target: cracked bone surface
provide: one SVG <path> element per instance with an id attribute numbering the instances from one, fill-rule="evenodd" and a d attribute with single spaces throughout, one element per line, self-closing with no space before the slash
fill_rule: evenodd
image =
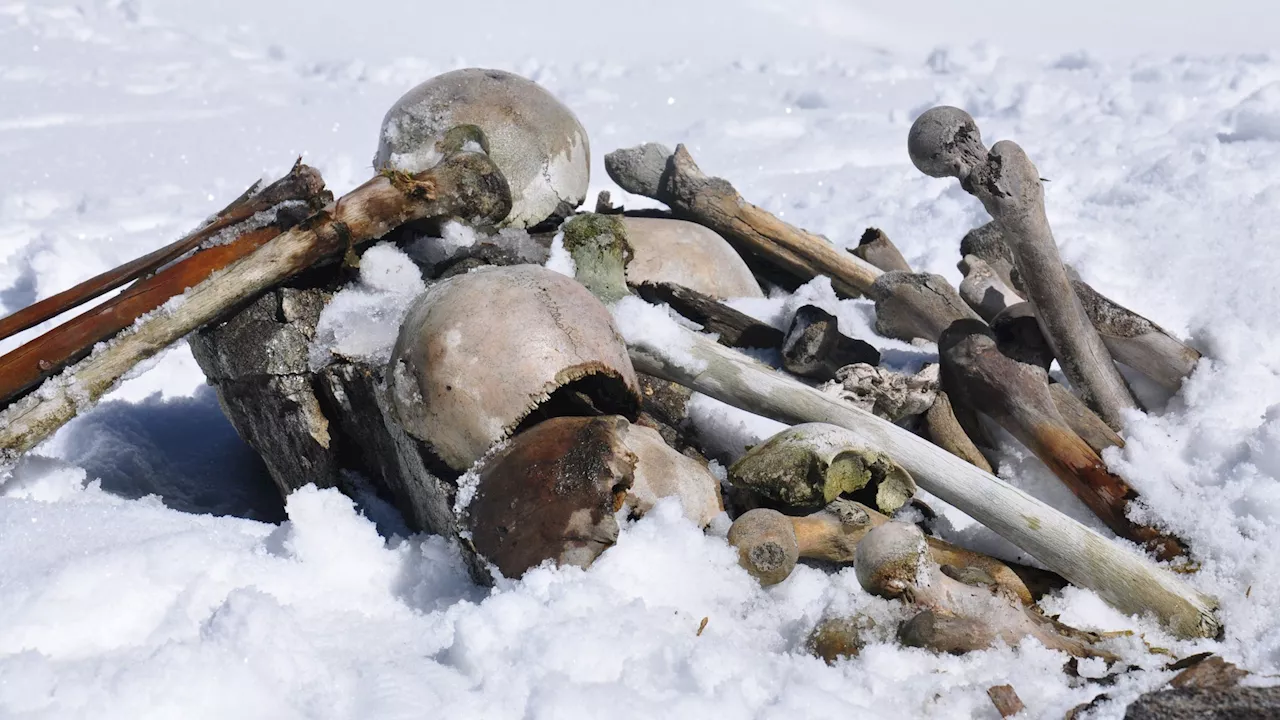
<path id="1" fill-rule="evenodd" d="M 585 200 L 589 181 L 590 153 L 587 133 L 572 111 L 541 86 L 525 78 L 499 69 L 465 68 L 438 75 L 411 89 L 391 107 L 382 121 L 374 168 L 418 172 L 434 165 L 447 149 L 440 146 L 447 132 L 456 126 L 473 125 L 482 131 L 487 141 L 482 145 L 511 186 L 512 209 L 502 224 L 515 227 L 531 227 L 553 216 L 565 217 Z"/>
<path id="2" fill-rule="evenodd" d="M 1139 496 L 1122 478 L 1111 473 L 1096 452 L 1075 433 L 1059 412 L 1050 393 L 1047 374 L 1043 368 L 1019 362 L 1001 353 L 991 330 L 979 321 L 953 324 L 939 340 L 943 387 L 970 406 L 988 416 L 1034 453 L 1110 528 L 1120 536 L 1145 545 L 1161 559 L 1167 560 L 1186 553 L 1179 541 L 1156 529 L 1130 520 L 1127 515 L 1128 503 Z"/>
<path id="3" fill-rule="evenodd" d="M 804 305 L 797 310 L 782 344 L 783 367 L 794 374 L 821 381 L 831 381 L 839 375 L 842 368 L 855 364 L 879 365 L 880 352 L 866 342 L 843 335 L 838 329 L 838 318 L 815 305 Z"/>
<path id="4" fill-rule="evenodd" d="M 388 368 L 388 385 L 397 416 L 408 433 L 429 446 L 450 468 L 465 470 L 497 442 L 509 436 L 535 410 L 547 414 L 578 414 L 556 410 L 557 403 L 571 403 L 584 394 L 596 410 L 634 417 L 639 400 L 637 380 L 625 346 L 606 307 L 583 286 L 568 277 L 539 266 L 521 265 L 505 267 L 486 267 L 436 283 L 414 303 L 402 325 Z"/>
<path id="5" fill-rule="evenodd" d="M 786 429 L 751 449 L 728 470 L 731 484 L 790 507 L 820 507 L 845 494 L 863 493 L 881 511 L 892 513 L 909 501 L 916 491 L 915 481 L 908 472 L 883 453 L 868 449 L 855 433 L 841 427 L 824 423 L 805 423 Z"/>
<path id="6" fill-rule="evenodd" d="M 996 221 L 1043 330 L 1063 370 L 1089 406 L 1114 428 L 1122 427 L 1123 411 L 1139 406 L 1112 360 L 1111 356 L 1073 290 L 1045 215 L 1043 189 L 1038 171 L 1019 145 L 1010 141 L 999 141 L 988 151 L 973 118 L 958 108 L 942 106 L 925 111 L 913 124 L 908 137 L 908 152 L 917 169 L 933 177 L 955 177 L 965 190 L 977 198 Z"/>
<path id="7" fill-rule="evenodd" d="M 1095 646 L 1097 636 L 1067 627 L 1044 616 L 1002 587 L 971 576 L 962 581 L 944 572 L 921 531 L 916 526 L 899 522 L 887 522 L 871 530 L 857 545 L 854 564 L 858 582 L 870 593 L 889 599 L 901 599 L 920 611 L 899 628 L 899 640 L 909 646 L 923 647 L 939 652 L 961 653 L 990 647 L 999 641 L 1013 646 L 1026 637 L 1033 637 L 1049 648 L 1064 651 L 1076 657 L 1097 657 L 1115 661 L 1116 656 Z"/>
<path id="8" fill-rule="evenodd" d="M 774 510 L 761 508 L 745 512 L 731 526 L 727 540 L 739 551 L 739 564 L 764 585 L 776 584 L 787 578 L 800 558 L 847 564 L 854 562 L 857 545 L 871 530 L 891 521 L 888 517 L 861 503 L 840 498 L 817 512 L 804 516 L 788 516 Z M 935 538 L 927 538 L 930 556 L 954 575 L 975 577 L 1004 590 L 1028 605 L 1052 588 L 1060 587 L 1066 582 L 1051 573 L 1033 568 L 1008 564 L 994 558 L 959 547 Z"/>
<path id="9" fill-rule="evenodd" d="M 495 565 L 505 577 L 515 578 L 548 559 L 558 564 L 585 567 L 618 539 L 619 527 L 615 513 L 626 506 L 634 514 L 645 514 L 660 498 L 677 497 L 687 518 L 702 528 L 722 511 L 718 480 L 701 464 L 667 446 L 654 430 L 631 423 L 619 415 L 593 417 L 555 417 L 519 433 L 481 460 L 468 476 L 474 483 L 474 495 L 461 509 L 460 520 L 464 541 L 483 559 Z"/>

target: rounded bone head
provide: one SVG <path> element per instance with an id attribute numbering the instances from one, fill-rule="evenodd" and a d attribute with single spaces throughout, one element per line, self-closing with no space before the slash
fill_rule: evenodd
<path id="1" fill-rule="evenodd" d="M 858 543 L 855 553 L 855 571 L 860 584 L 869 592 L 883 597 L 894 598 L 908 591 L 923 579 L 927 582 L 928 545 L 922 532 L 915 525 L 899 522 L 888 522 L 872 530 Z"/>
<path id="2" fill-rule="evenodd" d="M 740 565 L 765 586 L 777 584 L 786 579 L 795 567 L 799 558 L 799 547 L 793 524 L 790 519 L 775 510 L 759 508 L 744 513 L 731 525 L 727 538 L 729 543 L 738 549 Z"/>
<path id="3" fill-rule="evenodd" d="M 637 380 L 624 343 L 607 309 L 588 290 L 570 278 L 537 265 L 481 268 L 437 283 L 415 302 L 401 327 L 388 370 L 388 383 L 395 412 L 406 431 L 429 446 L 450 468 L 465 470 L 495 443 L 509 436 L 535 409 L 553 399 L 570 401 L 575 391 L 586 394 L 597 410 L 633 417 L 639 402 Z M 544 408 L 538 412 L 565 414 Z"/>
<path id="4" fill-rule="evenodd" d="M 974 119 L 964 110 L 948 106 L 938 106 L 927 111 L 915 120 L 909 132 L 908 149 L 913 164 L 924 174 L 937 178 L 948 177 L 965 178 L 978 165 L 986 162 L 987 152 Z"/>
<path id="5" fill-rule="evenodd" d="M 585 200 L 589 178 L 589 145 L 586 131 L 572 112 L 551 94 L 531 80 L 500 70 L 469 68 L 444 73 L 413 88 L 396 102 L 383 119 L 378 149 L 374 163 L 377 170 L 392 168 L 416 173 L 435 165 L 442 155 L 444 135 L 457 126 L 474 125 L 482 131 L 489 147 L 485 148 L 510 185 L 513 207 L 503 224 L 514 227 L 530 227 L 554 215 L 565 216 Z"/>
<path id="6" fill-rule="evenodd" d="M 628 284 L 637 285 L 647 282 L 676 284 L 719 299 L 739 297 L 763 297 L 763 293 L 747 265 L 734 249 L 718 234 L 702 225 L 677 219 L 632 217 L 623 217 L 627 238 L 635 254 L 627 266 L 626 273 Z"/>
<path id="7" fill-rule="evenodd" d="M 660 498 L 675 497 L 680 501 L 686 517 L 700 527 L 705 527 L 724 510 L 718 479 L 701 463 L 680 453 L 668 445 L 656 430 L 636 424 L 624 425 L 623 443 L 636 456 L 633 485 L 627 495 L 627 501 L 635 512 L 642 515 L 650 511 Z"/>

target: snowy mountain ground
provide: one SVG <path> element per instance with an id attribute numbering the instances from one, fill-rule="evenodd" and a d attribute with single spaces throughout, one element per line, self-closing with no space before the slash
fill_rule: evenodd
<path id="1" fill-rule="evenodd" d="M 1118 616 L 1087 591 L 1071 590 L 1050 605 L 1068 623 L 1100 629 L 1132 629 L 1178 656 L 1209 649 L 1264 676 L 1280 671 L 1280 288 L 1276 212 L 1280 197 L 1280 61 L 1266 54 L 1171 55 L 1173 51 L 1243 52 L 1257 48 L 1261 24 L 1234 43 L 1230 32 L 1158 32 L 1091 55 L 1062 39 L 1045 46 L 1008 32 L 1010 55 L 989 44 L 927 53 L 902 15 L 861 13 L 839 2 L 659 4 L 631 19 L 561 2 L 470 11 L 424 7 L 378 22 L 389 2 L 350 12 L 335 3 L 207 4 L 108 0 L 75 5 L 0 3 L 0 312 L 7 313 L 178 237 L 261 176 L 278 177 L 300 153 L 341 193 L 366 178 L 382 113 L 407 87 L 448 68 L 481 63 L 518 71 L 545 85 L 577 111 L 594 142 L 593 190 L 611 188 L 599 160 L 610 149 L 652 140 L 687 143 L 705 171 L 730 178 L 747 197 L 788 220 L 849 246 L 869 224 L 885 229 L 916 267 L 957 279 L 958 239 L 986 216 L 954 183 L 922 177 L 905 157 L 905 132 L 918 111 L 943 102 L 969 109 L 989 140 L 1017 138 L 1046 176 L 1048 211 L 1064 256 L 1096 287 L 1195 343 L 1209 358 L 1178 395 L 1129 420 L 1126 449 L 1107 458 L 1147 499 L 1152 516 L 1191 542 L 1204 568 L 1188 580 L 1220 598 L 1228 635 L 1220 642 L 1176 643 L 1146 621 Z M 741 571 L 723 540 L 696 532 L 670 507 L 632 526 L 590 571 L 541 570 L 491 592 L 473 587 L 443 539 L 395 536 L 396 517 L 374 503 L 360 509 L 332 491 L 301 490 L 281 508 L 253 455 L 236 439 L 185 348 L 179 348 L 57 436 L 0 485 L 0 717 L 600 717 L 996 717 L 985 688 L 1011 682 L 1034 717 L 1055 717 L 1105 691 L 1097 717 L 1120 717 L 1125 702 L 1169 678 L 1136 637 L 1113 641 L 1140 670 L 1109 687 L 1064 676 L 1061 655 L 1030 645 L 945 658 L 882 643 L 832 668 L 802 653 L 802 637 L 824 613 L 863 611 L 891 626 L 894 606 L 863 594 L 850 570 L 831 576 L 807 567 L 765 592 Z M 1033 460 L 1010 444 L 1006 477 L 1084 519 L 1083 509 Z M 845 332 L 867 337 L 868 306 L 834 301 L 819 281 L 800 293 L 839 311 Z M 724 442 L 746 442 L 761 425 L 704 403 Z M 952 515 L 955 538 L 997 549 L 998 539 Z M 929 352 L 884 342 L 903 366 L 927 360 Z M 742 307 L 775 318 L 796 298 Z M 945 16 L 920 32 L 945 40 Z M 40 329 L 0 344 L 10 350 Z M 732 12 L 733 33 L 717 24 Z"/>

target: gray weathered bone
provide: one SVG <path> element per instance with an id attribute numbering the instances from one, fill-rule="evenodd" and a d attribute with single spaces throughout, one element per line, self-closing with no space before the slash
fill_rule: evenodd
<path id="1" fill-rule="evenodd" d="M 933 405 L 939 388 L 938 369 L 937 364 L 930 364 L 914 375 L 909 375 L 863 363 L 842 367 L 837 373 L 836 381 L 822 386 L 823 391 L 887 420 L 893 422 L 924 413 Z"/>
<path id="2" fill-rule="evenodd" d="M 628 345 L 633 364 L 642 372 L 681 384 L 727 404 L 786 423 L 827 422 L 854 431 L 865 444 L 895 459 L 925 489 L 979 521 L 1072 582 L 1093 590 L 1120 610 L 1136 614 L 1153 613 L 1171 631 L 1182 637 L 1214 637 L 1222 627 L 1213 613 L 1216 601 L 1191 589 L 1170 571 L 1154 566 L 1145 556 L 1110 541 L 1051 507 L 906 430 L 763 365 L 711 339 L 677 326 L 672 341 L 654 345 L 639 338 Z M 621 279 L 626 269 L 620 264 L 611 271 Z"/>
<path id="3" fill-rule="evenodd" d="M 975 255 L 967 255 L 957 265 L 965 276 L 959 287 L 960 297 L 983 319 L 990 323 L 1002 311 L 1012 305 L 1023 302 L 1023 298 L 1004 282 L 996 272 L 983 260 Z"/>
<path id="4" fill-rule="evenodd" d="M 939 391 L 933 403 L 925 415 L 925 429 L 927 437 L 935 444 L 960 458 L 989 473 L 994 472 L 993 467 L 966 432 L 958 420 L 948 395 L 944 392 Z"/>
<path id="5" fill-rule="evenodd" d="M 895 271 L 881 274 L 866 292 L 876 303 L 876 331 L 885 336 L 908 341 L 917 338 L 935 342 L 943 330 L 956 320 L 979 318 L 965 303 L 956 291 L 941 275 Z"/>
<path id="6" fill-rule="evenodd" d="M 857 256 L 885 272 L 896 271 L 912 272 L 911 268 L 901 253 L 884 232 L 877 228 L 868 228 L 861 237 L 859 245 L 850 251 Z"/>
<path id="7" fill-rule="evenodd" d="M 1064 372 L 1092 408 L 1113 428 L 1120 428 L 1125 410 L 1139 407 L 1072 288 L 1045 216 L 1042 185 L 1037 170 L 1020 146 L 1010 141 L 999 141 L 988 152 L 972 117 L 958 108 L 942 106 L 931 109 L 916 119 L 908 136 L 908 150 L 915 166 L 932 177 L 956 177 L 964 189 L 979 199 L 998 224 L 1045 333 Z"/>
<path id="8" fill-rule="evenodd" d="M 931 553 L 925 537 L 915 525 L 890 521 L 870 531 L 857 545 L 855 567 L 859 583 L 870 593 L 890 599 L 900 598 L 921 611 L 899 629 L 899 639 L 905 644 L 945 652 L 961 653 L 990 647 L 999 641 L 1013 646 L 1026 637 L 1035 638 L 1049 648 L 1061 650 L 1078 657 L 1099 657 L 1113 661 L 1117 657 L 1094 646 L 1097 637 L 1052 621 L 996 584 L 967 584 L 945 574 Z"/>
<path id="9" fill-rule="evenodd" d="M 838 329 L 837 318 L 821 308 L 806 304 L 797 310 L 781 347 L 783 367 L 794 374 L 821 381 L 829 381 L 835 379 L 842 368 L 857 363 L 879 365 L 880 353 L 871 345 L 863 341 L 843 335 Z"/>

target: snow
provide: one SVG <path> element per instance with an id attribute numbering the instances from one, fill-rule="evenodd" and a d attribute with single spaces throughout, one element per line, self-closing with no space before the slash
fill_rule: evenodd
<path id="1" fill-rule="evenodd" d="M 548 259 L 545 264 L 547 268 L 563 275 L 570 277 L 576 277 L 576 264 L 573 258 L 564 245 L 564 232 L 557 232 L 553 238 Z"/>
<path id="2" fill-rule="evenodd" d="M 634 208 L 654 205 L 613 188 L 602 169 L 603 153 L 642 142 L 685 143 L 706 173 L 728 177 L 749 201 L 848 248 L 868 225 L 883 228 L 913 266 L 959 281 L 957 242 L 986 215 L 954 182 L 922 177 L 905 157 L 906 130 L 919 111 L 941 103 L 973 112 L 987 141 L 1017 139 L 1046 178 L 1047 211 L 1063 255 L 1094 286 L 1202 349 L 1208 358 L 1178 394 L 1126 422 L 1127 446 L 1106 459 L 1144 495 L 1147 512 L 1191 543 L 1203 568 L 1186 580 L 1219 598 L 1228 632 L 1222 641 L 1175 642 L 1149 623 L 1120 616 L 1087 591 L 1071 589 L 1046 604 L 1067 622 L 1107 630 L 1129 629 L 1178 655 L 1209 649 L 1259 674 L 1280 674 L 1280 336 L 1280 245 L 1273 213 L 1280 201 L 1280 58 L 1272 55 L 1277 9 L 1251 0 L 1216 3 L 873 3 L 830 0 L 656 1 L 642 11 L 561 1 L 444 6 L 373 0 L 356 13 L 337 3 L 190 3 L 173 0 L 92 0 L 76 4 L 15 1 L 0 9 L 0 312 L 8 313 L 182 236 L 260 177 L 279 178 L 300 154 L 340 194 L 365 181 L 384 110 L 408 88 L 443 70 L 472 65 L 506 68 L 537 80 L 571 106 L 591 135 L 593 187 Z M 620 541 L 588 571 L 540 569 L 490 591 L 472 586 L 454 549 L 440 537 L 405 536 L 372 497 L 356 505 L 331 490 L 302 489 L 282 507 L 263 471 L 223 418 L 185 347 L 177 347 L 0 479 L 0 717 L 418 717 L 425 706 L 446 717 L 646 717 L 995 717 L 985 688 L 1011 682 L 1033 717 L 1056 717 L 1106 691 L 1095 717 L 1121 718 L 1125 702 L 1170 677 L 1137 636 L 1110 641 L 1140 670 L 1109 687 L 1065 677 L 1062 656 L 1029 644 L 946 658 L 876 642 L 858 658 L 828 668 L 802 651 L 803 635 L 826 613 L 867 612 L 888 639 L 898 609 L 861 591 L 849 569 L 832 575 L 807 566 L 768 591 L 750 582 L 719 535 L 699 533 L 670 506 L 624 528 Z M 417 289 L 408 263 L 388 248 L 369 258 L 326 320 L 334 341 L 352 353 L 385 354 L 396 318 L 367 316 Z M 804 301 L 832 311 L 845 333 L 869 338 L 869 302 L 837 299 L 821 278 L 800 290 L 732 304 L 780 327 Z M 697 396 L 691 411 L 730 456 L 769 434 L 776 425 Z M 1005 438 L 1005 479 L 1079 517 L 1088 517 L 1043 467 Z M 992 534 L 930 498 L 942 535 L 1010 553 Z M 932 359 L 932 348 L 875 339 L 891 366 L 908 370 Z M 640 333 L 669 332 L 675 323 L 660 310 L 628 309 Z M 4 353 L 49 328 L 48 324 L 0 342 Z M 423 43 L 422 27 L 458 27 Z"/>
<path id="3" fill-rule="evenodd" d="M 381 243 L 366 250 L 360 259 L 359 280 L 337 292 L 322 310 L 309 353 L 309 364 L 314 369 L 322 368 L 336 356 L 373 364 L 384 364 L 389 361 L 402 322 L 414 300 L 426 289 L 421 273 L 409 256 L 391 243 Z M 451 241 L 468 245 L 475 239 L 473 233 L 467 238 Z"/>

